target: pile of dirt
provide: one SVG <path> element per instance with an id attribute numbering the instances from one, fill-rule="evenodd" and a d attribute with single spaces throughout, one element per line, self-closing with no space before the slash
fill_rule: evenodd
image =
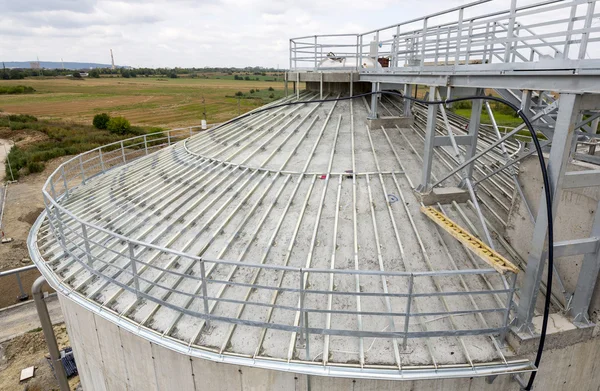
<path id="1" fill-rule="evenodd" d="M 40 207 L 36 208 L 35 208 L 24 214 L 19 217 L 18 218 L 19 221 L 25 222 L 31 225 L 33 225 L 38 217 L 44 209 Z"/>
<path id="2" fill-rule="evenodd" d="M 46 358 L 48 352 L 42 330 L 36 329 L 5 343 L 0 346 L 0 390 L 7 391 L 21 391 L 25 388 L 30 391 L 48 391 L 58 389 L 58 385 L 50 366 Z M 65 324 L 54 326 L 54 329 L 60 350 L 69 346 L 69 339 L 67 334 Z M 30 366 L 36 367 L 34 377 L 24 382 L 19 382 L 20 374 L 21 370 Z M 69 381 L 72 390 L 75 390 L 80 381 L 77 375 Z"/>

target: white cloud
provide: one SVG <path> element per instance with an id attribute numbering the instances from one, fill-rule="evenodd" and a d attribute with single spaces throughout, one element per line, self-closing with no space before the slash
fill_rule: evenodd
<path id="1" fill-rule="evenodd" d="M 55 61 L 59 60 L 110 63 L 109 48 L 113 48 L 117 64 L 137 66 L 199 67 L 206 66 L 287 66 L 289 37 L 333 33 L 356 33 L 408 20 L 461 4 L 465 4 L 468 0 L 400 0 L 278 0 L 177 0 L 173 1 L 161 0 L 0 0 L 0 61 L 29 61 L 39 56 L 40 60 Z M 509 7 L 501 2 L 491 2 L 488 11 Z"/>

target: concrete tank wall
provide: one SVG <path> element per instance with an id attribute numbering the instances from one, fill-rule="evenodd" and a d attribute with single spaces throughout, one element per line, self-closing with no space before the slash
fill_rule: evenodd
<path id="1" fill-rule="evenodd" d="M 282 372 L 214 362 L 178 353 L 133 334 L 125 329 L 82 307 L 63 295 L 59 295 L 69 334 L 75 354 L 84 391 L 140 390 L 145 391 L 159 390 L 164 391 L 261 390 L 302 391 L 307 389 L 307 376 L 288 372 Z M 537 381 L 536 390 L 597 390 L 600 383 L 600 338 L 592 338 L 591 340 L 564 348 L 546 352 L 543 366 Z M 496 391 L 519 390 L 517 383 L 511 380 L 510 376 L 501 375 L 491 385 L 483 378 L 447 379 L 432 381 L 375 381 L 311 376 L 311 391 L 327 391 L 340 390 L 363 391 L 388 390 L 400 391 L 439 390 L 453 391 L 464 390 L 491 390 Z"/>
<path id="2" fill-rule="evenodd" d="M 554 219 L 554 240 L 559 241 L 589 237 L 590 232 L 600 197 L 600 188 L 596 187 L 589 188 L 562 190 L 558 212 Z M 528 257 L 534 228 L 528 212 L 521 198 L 516 196 L 510 211 L 505 232 L 505 237 L 525 261 Z M 543 186 L 537 156 L 532 156 L 521 163 L 519 177 L 524 193 L 532 209 L 533 215 L 537 215 L 538 206 Z M 557 258 L 555 264 L 568 292 L 573 292 L 577 282 L 583 256 Z M 597 280 L 590 308 L 591 321 L 596 320 L 600 309 L 600 284 Z M 597 169 L 597 167 L 586 163 L 577 162 L 568 164 L 567 171 L 576 171 Z M 564 299 L 560 293 L 560 287 L 555 280 L 553 287 L 554 295 L 564 303 Z M 541 306 L 541 294 L 537 305 Z M 543 280 L 547 279 L 544 275 Z"/>

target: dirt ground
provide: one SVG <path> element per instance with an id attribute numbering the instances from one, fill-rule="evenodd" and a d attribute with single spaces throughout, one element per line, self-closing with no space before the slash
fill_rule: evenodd
<path id="1" fill-rule="evenodd" d="M 12 340 L 0 345 L 0 390 L 7 391 L 22 391 L 25 389 L 29 391 L 48 391 L 58 389 L 58 384 L 53 374 L 50 366 L 45 357 L 48 351 L 42 331 L 37 329 L 28 332 Z M 64 323 L 54 327 L 59 349 L 69 346 L 69 340 Z M 30 366 L 36 366 L 34 377 L 24 382 L 19 382 L 20 374 L 21 370 Z M 68 381 L 73 391 L 79 383 L 79 377 L 75 376 Z"/>
<path id="2" fill-rule="evenodd" d="M 44 206 L 41 189 L 48 175 L 63 161 L 69 157 L 61 157 L 47 163 L 45 171 L 35 174 L 31 174 L 14 183 L 9 184 L 6 190 L 6 201 L 3 219 L 3 228 L 5 236 L 14 239 L 11 243 L 0 244 L 0 271 L 25 266 L 32 263 L 28 253 L 26 242 L 29 231 L 34 222 L 42 211 Z M 0 282 L 0 308 L 14 304 L 18 301 L 19 290 L 16 277 L 5 277 Z M 22 283 L 25 290 L 30 294 L 31 285 L 40 273 L 35 270 L 21 274 Z M 31 137 L 37 137 L 30 133 L 26 135 L 15 132 L 11 136 L 17 146 L 31 141 Z"/>

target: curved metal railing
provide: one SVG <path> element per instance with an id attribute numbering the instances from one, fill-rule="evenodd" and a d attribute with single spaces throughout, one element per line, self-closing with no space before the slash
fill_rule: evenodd
<path id="1" fill-rule="evenodd" d="M 74 189 L 99 175 L 169 146 L 194 134 L 198 127 L 189 127 L 136 137 L 103 146 L 71 158 L 59 166 L 48 178 L 42 190 L 50 229 L 54 237 L 70 260 L 108 283 L 135 294 L 138 301 L 144 299 L 185 314 L 203 319 L 203 324 L 214 321 L 288 331 L 299 334 L 308 340 L 308 334 L 395 338 L 418 338 L 429 337 L 502 334 L 507 328 L 516 279 L 516 275 L 511 275 L 510 284 L 499 289 L 470 290 L 466 287 L 452 291 L 424 292 L 418 288 L 427 279 L 443 280 L 471 276 L 498 275 L 495 269 L 480 269 L 409 272 L 396 272 L 365 270 L 303 268 L 207 258 L 127 237 L 79 217 L 67 208 L 64 202 L 74 195 Z M 378 291 L 327 289 L 312 289 L 306 282 L 310 278 L 318 275 L 341 280 L 355 281 L 360 276 L 382 277 L 405 289 L 385 293 Z M 210 274 L 216 267 L 245 268 L 256 276 L 260 273 L 275 272 L 281 275 L 297 275 L 298 287 L 259 284 L 257 277 L 250 282 L 217 279 Z M 295 322 L 281 323 L 214 314 L 218 304 L 226 304 L 291 312 L 295 317 Z M 365 325 L 368 319 L 387 319 L 390 325 L 383 331 L 351 327 L 347 328 L 315 327 L 308 323 L 308 316 L 350 315 L 360 317 Z M 323 308 L 318 304 L 342 297 L 353 298 L 372 296 L 394 301 L 395 312 L 390 306 L 386 311 Z M 255 301 L 222 297 L 218 292 L 229 285 L 250 292 L 258 291 L 290 295 L 295 306 Z M 453 317 L 473 314 L 482 321 L 472 321 L 467 328 L 424 326 L 425 322 L 416 321 L 420 328 L 412 327 L 416 319 Z M 449 300 L 463 296 L 464 306 L 440 311 L 419 312 L 415 310 L 414 300 Z M 155 260 L 165 256 L 172 260 L 168 265 L 180 264 L 185 267 L 161 266 L 143 259 L 141 254 L 152 253 Z M 147 277 L 151 271 L 177 279 L 177 283 L 171 286 Z M 482 296 L 493 297 L 497 307 L 479 308 L 473 298 Z M 172 294 L 186 297 L 187 305 L 176 305 L 166 299 Z M 196 289 L 189 291 L 179 289 L 186 282 L 192 282 Z M 195 300 L 202 302 L 201 310 L 194 310 L 190 304 Z M 109 262 L 103 254 L 110 254 L 115 257 Z M 108 268 L 118 271 L 110 275 L 105 272 Z M 116 247 L 118 243 L 123 245 L 121 251 Z M 94 239 L 101 236 L 106 239 Z"/>

